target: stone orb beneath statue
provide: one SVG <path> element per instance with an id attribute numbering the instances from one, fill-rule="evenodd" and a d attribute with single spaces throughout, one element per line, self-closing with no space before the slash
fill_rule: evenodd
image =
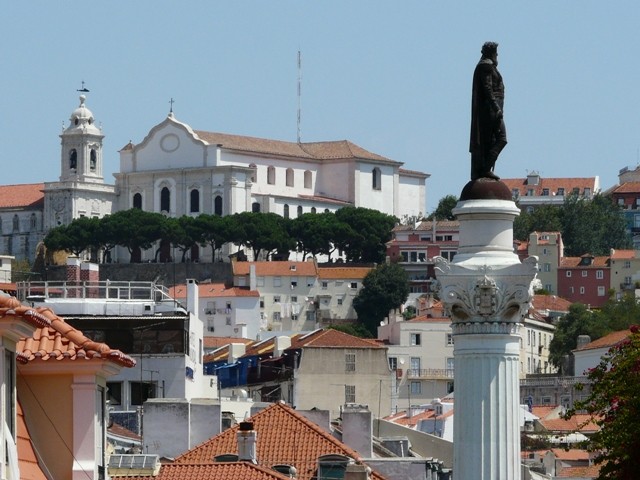
<path id="1" fill-rule="evenodd" d="M 487 178 L 480 178 L 478 179 L 469 181 L 464 187 L 460 196 L 460 201 L 471 200 L 512 200 L 512 194 L 508 186 L 500 181 Z"/>

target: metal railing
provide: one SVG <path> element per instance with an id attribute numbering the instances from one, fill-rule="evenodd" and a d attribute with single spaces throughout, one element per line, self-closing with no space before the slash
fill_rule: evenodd
<path id="1" fill-rule="evenodd" d="M 441 378 L 454 379 L 454 369 L 407 369 L 407 377 L 417 379 L 437 379 Z"/>
<path id="2" fill-rule="evenodd" d="M 21 282 L 17 284 L 17 294 L 20 301 L 54 299 L 80 299 L 84 298 L 120 301 L 149 301 L 158 302 L 171 300 L 168 289 L 164 286 L 152 282 L 130 281 L 110 281 L 53 281 Z"/>

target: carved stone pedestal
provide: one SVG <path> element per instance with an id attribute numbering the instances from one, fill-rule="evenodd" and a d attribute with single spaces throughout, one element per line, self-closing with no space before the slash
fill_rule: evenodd
<path id="1" fill-rule="evenodd" d="M 520 211 L 511 200 L 474 199 L 459 202 L 453 212 L 460 222 L 460 242 L 459 251 L 451 263 L 442 258 L 436 259 L 436 274 L 440 290 L 440 297 L 451 315 L 454 344 L 455 372 L 454 395 L 454 464 L 453 475 L 456 480 L 471 480 L 520 479 L 519 384 L 519 331 L 532 295 L 531 285 L 536 273 L 536 258 L 529 258 L 522 263 L 513 251 L 513 221 Z"/>

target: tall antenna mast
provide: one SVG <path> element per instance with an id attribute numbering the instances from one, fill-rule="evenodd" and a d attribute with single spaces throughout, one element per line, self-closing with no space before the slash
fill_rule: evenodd
<path id="1" fill-rule="evenodd" d="M 297 142 L 301 144 L 301 83 L 302 79 L 301 56 L 301 52 L 302 51 L 298 50 L 297 62 L 298 72 L 297 95 Z"/>

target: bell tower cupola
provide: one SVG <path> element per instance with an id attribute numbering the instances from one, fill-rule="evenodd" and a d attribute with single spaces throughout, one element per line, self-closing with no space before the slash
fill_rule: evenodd
<path id="1" fill-rule="evenodd" d="M 100 128 L 96 126 L 93 114 L 85 105 L 86 95 L 79 95 L 80 104 L 71 114 L 69 125 L 63 131 L 61 135 L 61 170 L 60 181 L 96 182 L 101 184 L 104 180 L 103 175 L 103 166 L 102 143 L 104 136 Z"/>

